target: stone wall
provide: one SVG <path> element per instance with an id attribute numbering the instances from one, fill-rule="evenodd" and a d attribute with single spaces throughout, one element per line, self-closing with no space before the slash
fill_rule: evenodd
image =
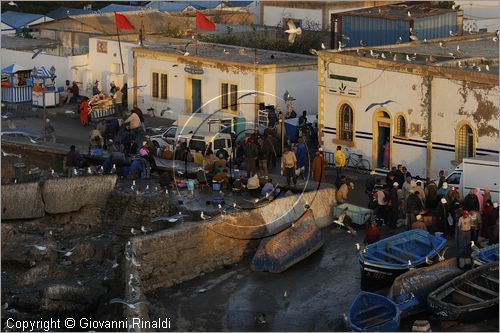
<path id="1" fill-rule="evenodd" d="M 24 183 L 26 184 L 6 185 L 1 186 L 1 199 L 2 209 L 1 220 L 16 219 L 37 218 L 45 215 L 45 211 L 41 188 L 38 183 Z"/>
<path id="2" fill-rule="evenodd" d="M 97 176 L 50 179 L 42 183 L 25 183 L 9 185 L 2 185 L 1 197 L 2 207 L 2 220 L 36 218 L 44 216 L 45 213 L 54 214 L 65 213 L 80 210 L 82 207 L 92 205 L 101 206 L 106 204 L 108 197 L 113 190 L 117 179 L 116 175 L 104 175 Z"/>
<path id="3" fill-rule="evenodd" d="M 334 203 L 335 190 L 331 188 L 326 188 L 321 190 L 276 200 L 260 208 L 247 211 L 237 211 L 218 216 L 206 221 L 182 223 L 172 228 L 155 233 L 133 238 L 133 242 L 141 259 L 141 265 L 138 269 L 142 287 L 144 293 L 163 287 L 168 287 L 196 277 L 202 272 L 209 272 L 240 261 L 248 253 L 252 253 L 258 245 L 262 237 L 272 235 L 287 227 L 304 212 L 306 201 L 313 210 L 317 224 L 323 228 L 331 223 Z"/>

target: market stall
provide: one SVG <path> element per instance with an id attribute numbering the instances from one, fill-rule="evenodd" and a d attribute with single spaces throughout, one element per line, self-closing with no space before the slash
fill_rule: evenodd
<path id="1" fill-rule="evenodd" d="M 89 103 L 89 115 L 91 119 L 103 118 L 114 115 L 115 113 L 114 107 L 113 100 L 112 96 L 104 94 L 98 94 L 100 95 L 95 95 L 90 98 Z"/>
<path id="2" fill-rule="evenodd" d="M 1 85 L 1 101 L 5 103 L 11 103 L 15 104 L 19 103 L 32 102 L 31 69 L 25 68 L 16 64 L 13 64 L 6 67 L 2 68 L 1 77 L 2 78 Z"/>
<path id="3" fill-rule="evenodd" d="M 33 93 L 32 102 L 34 106 L 41 107 L 45 106 L 48 107 L 53 107 L 58 105 L 60 97 L 59 92 L 55 86 L 55 80 L 56 76 L 54 67 L 52 67 L 50 71 L 43 67 L 36 69 L 36 67 L 32 70 L 33 86 Z"/>

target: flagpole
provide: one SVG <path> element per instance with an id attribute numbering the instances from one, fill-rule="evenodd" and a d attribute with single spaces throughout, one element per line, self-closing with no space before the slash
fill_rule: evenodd
<path id="1" fill-rule="evenodd" d="M 122 74 L 126 74 L 124 72 L 124 65 L 122 53 L 120 37 L 119 32 L 118 25 L 119 24 L 115 23 L 116 27 L 118 40 L 119 45 L 120 61 L 121 59 Z M 116 11 L 115 13 L 115 22 L 116 20 Z"/>

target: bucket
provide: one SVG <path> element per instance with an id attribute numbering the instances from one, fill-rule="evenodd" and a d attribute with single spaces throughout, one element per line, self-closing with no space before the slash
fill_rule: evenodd
<path id="1" fill-rule="evenodd" d="M 219 191 L 221 188 L 221 184 L 217 182 L 213 182 L 212 185 L 213 192 L 214 191 Z"/>
<path id="2" fill-rule="evenodd" d="M 187 186 L 187 190 L 190 191 L 194 191 L 194 180 L 190 180 L 192 179 L 186 181 Z"/>

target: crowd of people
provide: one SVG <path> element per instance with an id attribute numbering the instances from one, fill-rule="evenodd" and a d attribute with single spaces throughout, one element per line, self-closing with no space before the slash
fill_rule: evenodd
<path id="1" fill-rule="evenodd" d="M 439 179 L 415 180 L 405 166 L 399 165 L 392 168 L 385 178 L 385 183 L 372 171 L 365 184 L 365 192 L 368 197 L 368 207 L 374 210 L 377 224 L 369 230 L 386 223 L 391 229 L 403 224 L 407 230 L 411 228 L 420 228 L 432 232 L 440 232 L 447 237 L 454 236 L 461 251 L 467 251 L 471 240 L 477 243 L 479 235 L 488 240 L 490 244 L 498 243 L 498 231 L 499 217 L 498 204 L 492 202 L 490 188 L 478 189 L 473 189 L 462 198 L 457 188 L 448 185 L 445 178 L 443 169 L 439 173 Z M 368 232 L 376 235 L 375 231 Z"/>

